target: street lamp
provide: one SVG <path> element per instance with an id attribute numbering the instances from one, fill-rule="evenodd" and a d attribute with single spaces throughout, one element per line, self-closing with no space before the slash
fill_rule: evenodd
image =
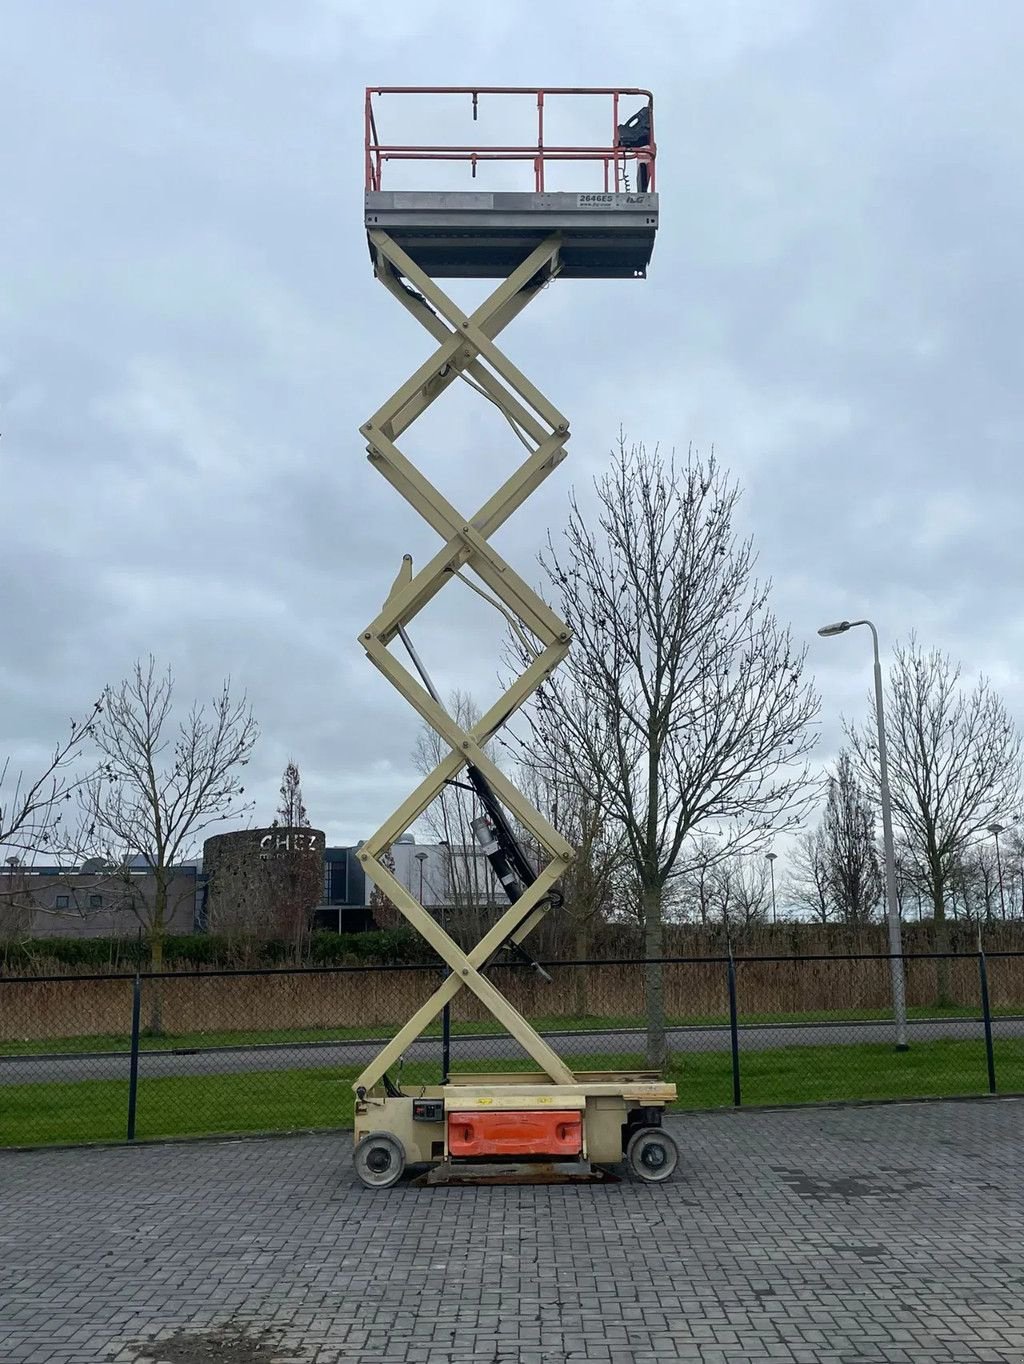
<path id="1" fill-rule="evenodd" d="M 879 760 L 880 798 L 881 803 L 891 978 L 895 1028 L 895 1046 L 897 1051 L 908 1050 L 905 989 L 902 962 L 902 948 L 896 882 L 895 858 L 885 736 L 882 680 L 877 629 L 869 620 L 843 621 L 821 626 L 817 633 L 825 638 L 840 635 L 857 626 L 866 625 L 871 631 L 873 645 L 875 697 Z"/>
<path id="2" fill-rule="evenodd" d="M 774 863 L 778 856 L 774 852 L 770 852 L 765 855 L 770 867 L 771 887 L 772 919 L 773 926 L 777 924 L 776 901 L 776 894 L 774 868 Z"/>
<path id="3" fill-rule="evenodd" d="M 1006 910 L 999 838 L 1005 827 L 997 823 L 987 826 L 987 831 L 994 836 L 997 860 L 997 868 L 1002 920 L 1006 921 Z"/>
<path id="4" fill-rule="evenodd" d="M 421 905 L 423 904 L 423 895 L 424 865 L 427 859 L 427 853 L 424 851 L 420 851 L 415 854 L 416 859 L 419 863 L 419 893 L 418 897 Z"/>

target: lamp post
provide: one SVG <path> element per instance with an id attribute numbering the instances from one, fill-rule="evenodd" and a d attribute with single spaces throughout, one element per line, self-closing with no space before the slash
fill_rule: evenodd
<path id="1" fill-rule="evenodd" d="M 424 851 L 420 851 L 415 854 L 416 859 L 419 863 L 419 893 L 418 897 L 421 905 L 423 904 L 424 876 L 424 865 L 427 859 L 427 853 Z"/>
<path id="2" fill-rule="evenodd" d="M 770 852 L 765 855 L 770 867 L 771 889 L 772 919 L 773 926 L 777 924 L 776 894 L 774 868 L 774 863 L 778 856 L 774 852 Z"/>
<path id="3" fill-rule="evenodd" d="M 891 977 L 895 1030 L 895 1047 L 898 1052 L 908 1050 L 905 989 L 902 961 L 902 947 L 896 881 L 895 858 L 885 736 L 883 694 L 877 630 L 872 622 L 866 620 L 844 621 L 819 627 L 818 634 L 824 638 L 842 634 L 857 626 L 866 625 L 871 632 L 873 646 L 875 703 L 878 741 L 880 794 L 883 830 L 883 840 Z"/>
<path id="4" fill-rule="evenodd" d="M 987 826 L 987 831 L 994 836 L 997 860 L 997 871 L 1002 920 L 1006 921 L 1006 909 L 999 837 L 1005 827 L 997 823 Z"/>

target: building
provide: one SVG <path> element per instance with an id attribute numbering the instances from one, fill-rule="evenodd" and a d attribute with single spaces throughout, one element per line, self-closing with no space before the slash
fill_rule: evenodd
<path id="1" fill-rule="evenodd" d="M 145 867 L 134 866 L 124 870 L 89 869 L 88 862 L 83 870 L 51 866 L 25 866 L 8 864 L 0 874 L 0 937 L 134 937 L 148 925 L 155 898 L 155 879 Z M 171 935 L 194 933 L 202 915 L 203 883 L 200 868 L 192 863 L 174 867 L 169 888 L 166 931 Z"/>
<path id="2" fill-rule="evenodd" d="M 289 829 L 273 827 L 238 831 L 212 836 L 205 841 L 203 863 L 208 885 L 205 924 L 210 932 L 273 933 L 281 929 L 279 908 L 282 869 L 302 872 L 303 892 L 309 895 L 306 912 L 311 914 L 313 928 L 341 932 L 360 932 L 375 927 L 368 907 L 367 884 L 355 847 L 326 847 L 324 832 L 313 828 Z"/>
<path id="3" fill-rule="evenodd" d="M 357 856 L 362 845 L 328 847 L 320 830 L 256 829 L 213 836 L 205 841 L 202 860 L 175 867 L 169 894 L 167 933 L 226 932 L 265 934 L 273 929 L 274 855 L 282 838 L 298 834 L 304 842 L 298 856 L 320 863 L 309 878 L 321 896 L 311 910 L 313 928 L 345 933 L 362 932 L 394 923 L 394 913 L 373 915 L 374 887 Z M 125 871 L 114 872 L 86 863 L 83 868 L 9 866 L 0 871 L 0 938 L 52 936 L 133 937 L 147 924 L 155 890 L 154 878 L 138 860 Z M 395 878 L 418 900 L 430 909 L 502 906 L 507 901 L 482 852 L 441 843 L 419 843 L 408 833 L 391 847 Z"/>
<path id="4" fill-rule="evenodd" d="M 443 907 L 503 905 L 508 902 L 485 857 L 477 849 L 455 850 L 448 843 L 419 843 L 412 834 L 404 834 L 390 849 L 395 878 L 425 907 L 435 909 Z M 362 868 L 358 855 L 361 844 L 349 847 L 327 847 L 324 854 L 324 900 L 314 911 L 316 927 L 345 932 L 357 932 L 384 926 L 374 920 L 373 912 L 375 885 Z"/>
<path id="5" fill-rule="evenodd" d="M 210 932 L 259 937 L 288 937 L 306 930 L 309 912 L 320 897 L 323 878 L 325 834 L 319 829 L 274 827 L 238 830 L 207 837 L 203 849 L 203 865 L 207 888 L 204 925 Z"/>
<path id="6" fill-rule="evenodd" d="M 322 900 L 313 912 L 313 928 L 339 932 L 360 932 L 375 928 L 369 904 L 369 894 L 372 884 L 368 882 L 357 855 L 360 844 L 350 847 L 328 847 L 324 848 Z"/>
<path id="7" fill-rule="evenodd" d="M 508 902 L 484 854 L 475 846 L 468 847 L 446 843 L 418 843 L 412 834 L 404 834 L 391 848 L 395 876 L 424 907 L 490 906 Z"/>

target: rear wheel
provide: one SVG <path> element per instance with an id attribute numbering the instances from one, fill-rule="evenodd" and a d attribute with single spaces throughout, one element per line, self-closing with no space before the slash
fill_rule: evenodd
<path id="1" fill-rule="evenodd" d="M 626 1159 L 632 1173 L 646 1182 L 660 1182 L 668 1179 L 674 1172 L 678 1164 L 679 1152 L 675 1141 L 664 1129 L 660 1128 L 643 1128 L 635 1132 L 629 1141 L 626 1150 Z"/>
<path id="2" fill-rule="evenodd" d="M 396 1183 L 403 1173 L 406 1161 L 404 1148 L 400 1140 L 391 1133 L 375 1132 L 364 1136 L 355 1147 L 353 1158 L 356 1173 L 362 1183 L 369 1188 L 386 1188 Z"/>

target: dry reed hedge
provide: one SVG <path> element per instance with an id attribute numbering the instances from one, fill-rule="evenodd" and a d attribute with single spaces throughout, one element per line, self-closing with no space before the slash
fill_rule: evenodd
<path id="1" fill-rule="evenodd" d="M 143 1023 L 150 1019 L 157 994 L 166 1033 L 393 1027 L 402 1024 L 439 986 L 440 971 L 411 969 L 292 974 L 285 972 L 248 976 L 206 975 L 143 981 Z M 827 961 L 737 961 L 737 991 L 740 1015 L 886 1009 L 891 1005 L 888 960 L 835 960 Z M 0 1042 L 129 1033 L 131 1014 L 132 981 L 73 977 L 55 981 L 0 980 Z M 545 984 L 529 971 L 496 969 L 495 982 L 526 1017 L 564 1019 L 585 1015 L 608 1020 L 640 1020 L 645 1006 L 643 967 L 635 965 L 551 968 L 552 984 Z M 727 1012 L 726 968 L 722 962 L 667 964 L 664 968 L 665 1008 L 670 1018 L 721 1016 Z M 1024 958 L 988 958 L 992 1007 L 1024 1007 Z M 950 1001 L 981 1009 L 977 961 L 972 958 L 947 963 Z M 937 998 L 938 970 L 935 960 L 907 960 L 907 1003 L 926 1006 Z M 452 1017 L 459 1022 L 484 1022 L 491 1016 L 471 992 L 463 988 L 453 1002 Z"/>
<path id="2" fill-rule="evenodd" d="M 775 925 L 758 924 L 732 933 L 731 948 L 736 957 L 765 955 L 778 956 L 839 955 L 888 952 L 888 935 L 884 924 L 875 923 L 852 930 L 841 925 L 785 922 Z M 948 921 L 941 944 L 932 923 L 908 921 L 903 924 L 903 943 L 906 953 L 924 953 L 940 950 L 973 953 L 977 946 L 977 926 Z M 726 956 L 731 944 L 720 928 L 668 924 L 665 935 L 665 955 L 702 958 Z M 642 947 L 633 926 L 615 923 L 602 925 L 591 934 L 588 956 L 592 959 L 605 960 L 642 956 Z M 65 963 L 42 956 L 36 957 L 28 964 L 12 959 L 6 966 L 0 949 L 0 983 L 5 976 L 91 976 L 99 968 Z M 983 924 L 982 937 L 986 951 L 1024 951 L 1024 920 Z M 576 943 L 545 943 L 539 938 L 530 942 L 537 953 L 555 960 L 570 960 L 576 957 Z M 265 963 L 236 943 L 234 957 L 219 964 L 227 970 Z M 181 961 L 167 969 L 185 972 L 218 969 L 218 963 Z M 364 959 L 339 958 L 336 969 L 363 964 Z M 109 970 L 131 970 L 131 966 L 112 960 Z M 422 960 L 430 960 L 424 943 Z M 326 960 L 317 964 L 331 966 L 336 964 Z M 564 930 L 566 920 L 556 921 Z"/>
<path id="3" fill-rule="evenodd" d="M 130 980 L 93 980 L 79 977 L 57 982 L 41 981 L 20 982 L 0 980 L 0 1041 L 41 1040 L 54 1038 L 126 1033 L 130 1031 L 132 1004 L 132 984 Z"/>

